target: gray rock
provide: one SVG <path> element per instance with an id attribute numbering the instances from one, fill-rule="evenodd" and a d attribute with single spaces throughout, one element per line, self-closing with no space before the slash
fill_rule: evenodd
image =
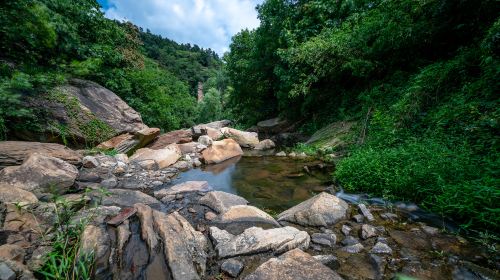
<path id="1" fill-rule="evenodd" d="M 357 244 L 346 246 L 341 249 L 341 250 L 346 252 L 349 253 L 360 253 L 364 248 L 364 246 L 362 244 L 358 243 Z"/>
<path id="2" fill-rule="evenodd" d="M 53 143 L 46 143 L 22 141 L 0 141 L 0 169 L 10 166 L 20 165 L 33 153 L 37 153 L 52 157 L 58 158 L 74 165 L 78 165 L 81 161 L 82 157 L 79 153 L 59 144 Z"/>
<path id="3" fill-rule="evenodd" d="M 207 135 L 203 135 L 198 138 L 198 143 L 202 144 L 203 145 L 207 146 L 207 147 L 212 145 L 213 141 L 211 137 Z"/>
<path id="4" fill-rule="evenodd" d="M 3 262 L 1 262 L 0 265 L 0 280 L 12 280 L 16 279 L 16 275 L 15 273 L 8 265 Z"/>
<path id="5" fill-rule="evenodd" d="M 226 273 L 230 276 L 234 278 L 238 277 L 244 267 L 243 263 L 235 259 L 230 259 L 225 261 L 224 261 L 221 266 L 221 270 Z"/>
<path id="6" fill-rule="evenodd" d="M 398 219 L 398 215 L 393 213 L 387 212 L 388 213 L 384 213 L 380 215 L 382 219 L 394 221 Z"/>
<path id="7" fill-rule="evenodd" d="M 359 243 L 359 240 L 356 238 L 351 236 L 347 236 L 341 243 L 345 246 L 354 245 Z"/>
<path id="8" fill-rule="evenodd" d="M 200 204 L 207 206 L 212 209 L 219 213 L 223 213 L 227 211 L 230 207 L 238 205 L 247 205 L 248 201 L 242 197 L 232 194 L 220 191 L 213 191 L 208 193 L 199 200 Z"/>
<path id="9" fill-rule="evenodd" d="M 298 280 L 307 280 L 311 279 L 320 280 L 341 280 L 342 278 L 336 273 L 308 254 L 298 249 L 294 249 L 276 258 L 272 258 L 261 265 L 251 274 L 243 279 L 248 280 L 280 279 L 287 280 L 291 279 Z"/>
<path id="10" fill-rule="evenodd" d="M 311 241 L 314 243 L 326 246 L 333 247 L 335 244 L 337 239 L 335 234 L 331 233 L 313 233 L 311 237 Z"/>
<path id="11" fill-rule="evenodd" d="M 186 181 L 186 182 L 172 186 L 172 187 L 165 188 L 154 192 L 154 196 L 159 199 L 161 199 L 167 196 L 174 196 L 178 194 L 193 192 L 207 192 L 211 190 L 212 189 L 208 184 L 208 182 L 204 181 Z"/>
<path id="12" fill-rule="evenodd" d="M 241 235 L 233 235 L 224 230 L 221 230 L 216 227 L 210 227 L 210 235 L 216 244 L 215 248 L 220 258 L 235 257 L 233 256 L 256 254 L 266 252 L 272 252 L 277 254 L 282 253 L 295 248 L 305 249 L 309 246 L 310 238 L 306 231 L 299 231 L 297 228 L 288 227 L 270 229 L 266 230 L 256 227 L 247 228 Z"/>
<path id="13" fill-rule="evenodd" d="M 430 235 L 435 235 L 439 233 L 439 229 L 434 227 L 426 226 L 428 225 L 423 225 L 421 228 L 423 232 L 424 232 Z"/>
<path id="14" fill-rule="evenodd" d="M 349 235 L 352 230 L 352 228 L 351 227 L 347 225 L 343 225 L 341 230 L 344 235 L 347 236 Z"/>
<path id="15" fill-rule="evenodd" d="M 115 188 L 118 184 L 117 178 L 114 176 L 113 176 L 109 178 L 102 181 L 101 181 L 100 185 L 103 187 L 108 189 Z"/>
<path id="16" fill-rule="evenodd" d="M 372 226 L 367 224 L 363 224 L 361 230 L 361 237 L 366 240 L 366 239 L 377 236 L 376 230 L 375 227 Z"/>
<path id="17" fill-rule="evenodd" d="M 116 189 L 109 189 L 110 195 L 102 198 L 102 205 L 106 206 L 110 206 L 129 207 L 137 203 L 142 203 L 149 206 L 153 208 L 159 208 L 161 204 L 158 200 L 154 198 L 139 191 L 132 190 Z M 91 195 L 95 197 L 98 194 L 94 191 Z"/>
<path id="18" fill-rule="evenodd" d="M 370 253 L 379 254 L 392 254 L 392 250 L 386 243 L 378 242 L 371 248 Z"/>
<path id="19" fill-rule="evenodd" d="M 313 258 L 319 261 L 324 265 L 327 266 L 332 269 L 336 269 L 340 265 L 338 259 L 333 255 L 315 255 L 317 256 L 313 256 Z"/>
<path id="20" fill-rule="evenodd" d="M 276 145 L 275 144 L 272 140 L 268 139 L 266 139 L 261 141 L 255 146 L 255 150 L 269 150 L 275 148 Z"/>
<path id="21" fill-rule="evenodd" d="M 91 156 L 85 156 L 82 160 L 82 166 L 86 168 L 95 168 L 99 166 L 99 163 L 95 157 Z"/>
<path id="22" fill-rule="evenodd" d="M 358 207 L 361 212 L 366 219 L 371 222 L 374 221 L 374 218 L 370 211 L 366 206 L 366 205 L 361 203 L 361 204 L 358 205 Z"/>
<path id="23" fill-rule="evenodd" d="M 285 211 L 278 215 L 278 221 L 284 221 L 299 224 L 305 226 L 328 226 L 333 225 L 340 220 L 346 217 L 348 206 L 346 202 L 333 195 L 323 192 Z"/>
<path id="24" fill-rule="evenodd" d="M 276 155 L 274 156 L 281 157 L 285 157 L 288 155 L 283 151 L 276 153 Z"/>
<path id="25" fill-rule="evenodd" d="M 231 207 L 217 218 L 214 222 L 218 227 L 224 229 L 233 234 L 239 234 L 248 228 L 256 226 L 261 227 L 266 229 L 271 228 L 280 227 L 279 223 L 275 219 L 265 212 L 253 206 L 245 205 L 236 205 Z"/>
<path id="26" fill-rule="evenodd" d="M 364 220 L 364 216 L 360 214 L 357 214 L 352 217 L 354 221 L 356 221 L 358 223 L 362 223 Z"/>

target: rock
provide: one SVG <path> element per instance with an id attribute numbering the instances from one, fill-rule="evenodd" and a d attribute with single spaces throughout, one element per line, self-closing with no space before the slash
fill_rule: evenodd
<path id="1" fill-rule="evenodd" d="M 227 120 L 222 120 L 224 121 L 217 121 L 205 124 L 196 125 L 191 128 L 191 132 L 193 133 L 193 138 L 198 139 L 198 137 L 202 136 L 203 135 L 207 135 L 216 140 L 222 138 L 223 136 L 221 129 L 230 125 L 231 122 Z"/>
<path id="2" fill-rule="evenodd" d="M 235 259 L 231 259 L 224 261 L 221 266 L 221 271 L 222 271 L 230 276 L 234 278 L 237 278 L 242 271 L 244 267 L 243 263 Z"/>
<path id="3" fill-rule="evenodd" d="M 434 227 L 426 226 L 428 225 L 423 225 L 421 228 L 423 232 L 424 232 L 430 235 L 437 235 L 439 233 L 439 229 Z M 1 194 L 0 196 L 1 198 Z"/>
<path id="4" fill-rule="evenodd" d="M 153 251 L 157 247 L 159 242 L 159 238 L 155 231 L 153 227 L 153 211 L 150 207 L 142 203 L 138 203 L 133 206 L 137 211 L 137 215 L 139 218 L 141 226 L 141 235 L 142 239 L 146 242 L 150 251 Z"/>
<path id="5" fill-rule="evenodd" d="M 275 144 L 273 141 L 269 139 L 267 139 L 260 141 L 255 147 L 256 150 L 267 150 L 275 148 L 276 145 Z"/>
<path id="6" fill-rule="evenodd" d="M 233 256 L 256 254 L 270 251 L 276 254 L 282 253 L 295 248 L 305 249 L 309 246 L 310 238 L 307 232 L 303 231 L 287 226 L 288 227 L 269 229 L 265 230 L 258 227 L 252 227 L 247 229 L 239 235 L 233 235 L 224 230 L 221 230 L 216 227 L 210 227 L 210 234 L 216 244 L 215 248 L 220 258 L 235 257 Z"/>
<path id="7" fill-rule="evenodd" d="M 237 142 L 231 139 L 226 139 L 219 141 L 214 141 L 212 145 L 206 149 L 202 151 L 202 156 L 204 161 L 208 164 L 219 163 L 231 158 L 243 155 L 243 151 Z"/>
<path id="8" fill-rule="evenodd" d="M 181 151 L 176 144 L 172 144 L 162 149 L 155 150 L 147 148 L 138 149 L 135 154 L 130 158 L 131 162 L 140 162 L 146 160 L 153 160 L 157 163 L 159 168 L 163 169 L 173 164 L 182 156 Z"/>
<path id="9" fill-rule="evenodd" d="M 348 236 L 352 230 L 352 228 L 350 226 L 346 225 L 342 225 L 342 230 L 341 228 L 342 233 L 346 236 Z"/>
<path id="10" fill-rule="evenodd" d="M 313 233 L 311 237 L 311 241 L 314 243 L 326 246 L 333 247 L 335 244 L 337 239 L 335 234 L 331 233 Z"/>
<path id="11" fill-rule="evenodd" d="M 238 130 L 231 128 L 222 128 L 221 131 L 224 135 L 225 137 L 230 138 L 234 140 L 242 147 L 248 148 L 252 148 L 259 144 L 258 134 L 254 132 L 247 132 Z"/>
<path id="12" fill-rule="evenodd" d="M 161 204 L 158 200 L 154 198 L 139 191 L 119 189 L 109 189 L 110 195 L 108 196 L 104 196 L 102 199 L 102 205 L 106 206 L 110 206 L 129 207 L 137 203 L 142 203 L 149 206 L 153 208 L 159 208 Z M 98 193 L 94 192 L 90 194 L 95 197 Z"/>
<path id="13" fill-rule="evenodd" d="M 210 128 L 212 127 L 206 127 L 206 132 L 209 137 L 214 140 L 219 140 L 223 138 L 224 136 L 220 129 Z"/>
<path id="14" fill-rule="evenodd" d="M 381 242 L 377 242 L 372 248 L 370 251 L 370 253 L 377 254 L 392 254 L 392 249 L 386 244 Z"/>
<path id="15" fill-rule="evenodd" d="M 32 193 L 5 183 L 0 182 L 0 202 L 5 203 L 9 203 L 13 204 L 20 203 L 21 205 L 32 204 L 37 203 L 38 201 L 37 197 Z"/>
<path id="16" fill-rule="evenodd" d="M 426 234 L 419 232 L 408 232 L 396 230 L 390 230 L 389 233 L 392 239 L 402 247 L 416 250 L 423 251 L 431 250 L 432 246 L 431 242 Z"/>
<path id="17" fill-rule="evenodd" d="M 200 167 L 202 165 L 201 161 L 197 158 L 193 160 L 193 165 L 196 167 Z"/>
<path id="18" fill-rule="evenodd" d="M 153 141 L 148 145 L 145 147 L 155 150 L 162 149 L 166 147 L 171 144 L 180 144 L 187 143 L 192 141 L 192 134 L 190 130 L 175 130 L 161 135 Z"/>
<path id="19" fill-rule="evenodd" d="M 313 258 L 319 261 L 324 265 L 332 269 L 335 269 L 340 265 L 338 259 L 333 255 L 315 255 L 317 256 L 313 256 Z"/>
<path id="20" fill-rule="evenodd" d="M 15 280 L 16 278 L 16 274 L 6 263 L 2 262 L 0 262 L 0 280 Z"/>
<path id="21" fill-rule="evenodd" d="M 384 213 L 379 216 L 385 220 L 387 220 L 396 221 L 398 219 L 398 215 L 397 215 L 393 213 L 387 212 L 388 213 Z"/>
<path id="22" fill-rule="evenodd" d="M 74 165 L 77 165 L 81 163 L 82 156 L 77 152 L 70 149 L 62 145 L 53 143 L 28 142 L 20 141 L 0 141 L 0 169 L 10 166 L 20 165 L 33 153 L 43 154 L 43 155 L 60 159 Z"/>
<path id="23" fill-rule="evenodd" d="M 119 214 L 110 219 L 107 223 L 108 225 L 115 226 L 115 227 L 121 224 L 126 220 L 132 216 L 137 212 L 137 209 L 134 207 L 129 207 L 121 210 Z"/>
<path id="24" fill-rule="evenodd" d="M 364 220 L 364 216 L 360 214 L 357 214 L 352 217 L 354 221 L 356 221 L 358 223 L 362 223 Z"/>
<path id="25" fill-rule="evenodd" d="M 349 253 L 360 253 L 363 249 L 364 251 L 364 247 L 361 243 L 357 243 L 357 244 L 346 246 L 341 249 L 343 251 Z"/>
<path id="26" fill-rule="evenodd" d="M 119 153 L 121 154 L 117 154 L 114 156 L 117 161 L 120 162 L 127 164 L 129 163 L 129 157 L 125 154 L 123 153 Z"/>
<path id="27" fill-rule="evenodd" d="M 279 152 L 274 156 L 281 157 L 285 157 L 288 155 L 283 151 Z"/>
<path id="28" fill-rule="evenodd" d="M 134 135 L 130 133 L 124 133 L 107 140 L 97 145 L 97 148 L 103 150 L 111 150 L 115 149 L 116 150 L 121 152 L 119 153 L 126 153 L 134 147 L 134 146 L 139 142 L 134 140 Z"/>
<path id="29" fill-rule="evenodd" d="M 230 207 L 238 205 L 247 205 L 248 201 L 242 197 L 232 194 L 220 191 L 213 191 L 208 193 L 199 200 L 199 203 L 206 206 L 214 210 L 218 213 L 223 213 L 227 211 Z"/>
<path id="30" fill-rule="evenodd" d="M 186 182 L 175 185 L 171 187 L 165 188 L 154 192 L 154 196 L 159 199 L 163 199 L 165 197 L 174 197 L 179 194 L 187 193 L 192 192 L 207 192 L 211 190 L 211 187 L 209 186 L 207 181 L 186 181 Z"/>
<path id="31" fill-rule="evenodd" d="M 278 118 L 269 119 L 264 121 L 258 122 L 257 124 L 257 128 L 259 132 L 269 133 L 274 134 L 282 132 L 289 126 L 289 123 L 285 120 L 278 117 Z"/>
<path id="32" fill-rule="evenodd" d="M 91 156 L 85 156 L 82 160 L 82 166 L 86 168 L 95 168 L 99 166 L 99 163 L 95 157 Z"/>
<path id="33" fill-rule="evenodd" d="M 127 172 L 127 168 L 128 168 L 127 164 L 121 161 L 118 161 L 116 165 L 113 170 L 113 174 L 117 175 L 121 175 Z"/>
<path id="34" fill-rule="evenodd" d="M 217 218 L 217 215 L 215 213 L 208 211 L 210 212 L 205 213 L 205 219 L 209 221 L 211 221 Z"/>
<path id="35" fill-rule="evenodd" d="M 198 138 L 198 143 L 199 143 L 208 147 L 212 145 L 213 141 L 211 137 L 207 135 L 203 135 Z"/>
<path id="36" fill-rule="evenodd" d="M 363 224 L 361 230 L 361 237 L 366 240 L 366 239 L 377 236 L 376 230 L 375 227 L 372 226 L 367 224 Z"/>
<path id="37" fill-rule="evenodd" d="M 328 226 L 333 225 L 340 220 L 346 217 L 348 207 L 347 203 L 333 195 L 323 192 L 285 211 L 278 215 L 278 221 L 284 221 L 299 224 L 305 226 Z"/>
<path id="38" fill-rule="evenodd" d="M 139 161 L 138 163 L 140 167 L 146 170 L 155 170 L 159 169 L 158 164 L 155 160 L 150 159 L 146 159 L 146 160 Z"/>
<path id="39" fill-rule="evenodd" d="M 86 226 L 82 234 L 81 239 L 81 246 L 80 253 L 86 255 L 93 254 L 95 258 L 98 262 L 103 260 L 107 254 L 109 254 L 111 242 L 110 238 L 104 226 L 97 226 L 92 224 Z"/>
<path id="40" fill-rule="evenodd" d="M 54 192 L 60 194 L 64 193 L 73 185 L 78 174 L 76 167 L 60 159 L 35 153 L 27 158 L 21 166 L 10 166 L 0 171 L 0 182 L 4 182 L 34 193 L 37 195 L 44 193 L 50 193 Z"/>
<path id="41" fill-rule="evenodd" d="M 153 211 L 154 226 L 157 230 L 158 234 L 164 242 L 164 253 L 174 280 L 193 279 L 200 279 L 204 275 L 206 268 L 206 252 L 208 249 L 208 241 L 202 233 L 197 231 L 180 215 L 177 212 L 167 215 L 158 211 Z"/>
<path id="42" fill-rule="evenodd" d="M 144 128 L 134 133 L 135 137 L 139 142 L 139 147 L 144 147 L 158 137 L 160 133 L 160 129 L 158 128 Z"/>
<path id="43" fill-rule="evenodd" d="M 0 259 L 4 259 L 16 261 L 22 263 L 26 254 L 26 253 L 25 249 L 24 249 L 18 245 L 12 244 L 5 244 L 0 246 Z"/>
<path id="44" fill-rule="evenodd" d="M 351 236 L 347 236 L 341 243 L 345 246 L 354 245 L 359 243 L 359 240 L 356 238 Z"/>
<path id="45" fill-rule="evenodd" d="M 307 280 L 311 279 L 320 280 L 341 280 L 342 278 L 336 273 L 308 254 L 299 249 L 294 249 L 276 258 L 272 258 L 261 265 L 251 274 L 244 278 L 246 280 L 272 280 L 276 279 L 285 280 Z"/>
<path id="46" fill-rule="evenodd" d="M 115 188 L 118 184 L 117 178 L 114 176 L 113 176 L 109 178 L 102 181 L 101 181 L 100 185 L 103 187 L 108 189 Z"/>
<path id="47" fill-rule="evenodd" d="M 288 154 L 288 156 L 294 158 L 292 157 L 297 157 L 297 154 L 294 152 L 292 152 Z"/>
<path id="48" fill-rule="evenodd" d="M 374 218 L 370 211 L 366 206 L 366 205 L 361 203 L 361 204 L 358 205 L 359 210 L 360 210 L 363 215 L 369 222 L 373 222 L 374 220 Z"/>
<path id="49" fill-rule="evenodd" d="M 231 207 L 226 211 L 218 217 L 216 221 L 217 225 L 233 234 L 238 234 L 249 227 L 258 226 L 265 228 L 281 227 L 280 226 L 277 221 L 268 214 L 261 210 L 253 206 L 245 205 L 236 205 Z"/>

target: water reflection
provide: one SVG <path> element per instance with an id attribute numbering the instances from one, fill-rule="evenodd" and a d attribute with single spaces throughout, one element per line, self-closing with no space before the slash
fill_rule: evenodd
<path id="1" fill-rule="evenodd" d="M 247 199 L 255 206 L 276 211 L 282 211 L 303 201 L 322 191 L 326 188 L 329 177 L 328 173 L 318 170 L 312 169 L 310 175 L 302 170 L 305 165 L 315 165 L 316 163 L 297 160 L 292 160 L 275 157 L 264 156 L 262 157 L 252 157 L 234 158 L 219 164 L 206 166 L 200 169 L 193 169 L 183 173 L 174 181 L 175 184 L 187 181 L 198 180 L 207 181 L 214 189 L 239 195 Z"/>

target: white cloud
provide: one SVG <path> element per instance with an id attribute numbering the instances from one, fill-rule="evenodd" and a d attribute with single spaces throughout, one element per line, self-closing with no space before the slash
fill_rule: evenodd
<path id="1" fill-rule="evenodd" d="M 244 28 L 253 29 L 259 25 L 255 5 L 262 3 L 263 0 L 140 0 L 108 0 L 109 8 L 104 12 L 108 18 L 120 20 L 128 20 L 145 29 L 149 29 L 153 34 L 158 34 L 181 43 L 187 43 L 196 44 L 204 48 L 210 48 L 221 54 L 227 50 L 232 36 Z"/>

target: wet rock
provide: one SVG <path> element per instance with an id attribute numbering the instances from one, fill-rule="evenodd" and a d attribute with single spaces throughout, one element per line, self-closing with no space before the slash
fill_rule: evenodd
<path id="1" fill-rule="evenodd" d="M 99 166 L 99 163 L 95 157 L 91 156 L 85 156 L 82 160 L 82 166 L 86 168 L 95 168 Z"/>
<path id="2" fill-rule="evenodd" d="M 366 205 L 361 203 L 361 204 L 358 205 L 359 210 L 360 210 L 363 215 L 369 222 L 373 222 L 374 220 L 374 218 L 370 211 L 366 206 Z"/>
<path id="3" fill-rule="evenodd" d="M 213 141 L 211 137 L 207 135 L 203 135 L 198 138 L 198 143 L 199 143 L 208 147 L 212 145 Z"/>
<path id="4" fill-rule="evenodd" d="M 439 233 L 439 229 L 434 227 L 426 226 L 428 225 L 423 225 L 421 228 L 423 232 L 424 232 L 430 235 L 437 235 Z"/>
<path id="5" fill-rule="evenodd" d="M 315 255 L 317 256 L 313 256 L 313 258 L 319 261 L 324 265 L 334 270 L 338 268 L 340 265 L 340 264 L 337 258 L 333 255 Z"/>
<path id="6" fill-rule="evenodd" d="M 248 148 L 252 148 L 259 144 L 258 134 L 254 132 L 248 132 L 242 131 L 235 129 L 226 127 L 221 129 L 221 131 L 224 135 L 225 137 L 230 138 L 234 140 L 242 147 Z"/>
<path id="7" fill-rule="evenodd" d="M 53 193 L 53 192 L 61 194 L 66 192 L 73 185 L 78 174 L 78 170 L 72 165 L 60 159 L 35 153 L 30 155 L 23 163 L 21 166 L 13 166 L 5 168 L 0 171 L 0 182 L 4 182 L 33 193 L 38 196 L 44 193 Z"/>
<path id="8" fill-rule="evenodd" d="M 285 211 L 278 215 L 278 221 L 284 221 L 299 224 L 305 226 L 328 226 L 333 225 L 340 220 L 346 217 L 348 207 L 347 203 L 333 195 L 324 192 L 309 199 Z"/>
<path id="9" fill-rule="evenodd" d="M 5 244 L 0 246 L 0 259 L 4 259 L 11 260 L 19 262 L 23 262 L 25 257 L 26 253 L 25 249 L 24 249 L 18 245 L 12 244 Z"/>
<path id="10" fill-rule="evenodd" d="M 261 210 L 253 206 L 243 205 L 237 205 L 231 207 L 225 212 L 215 221 L 218 226 L 234 234 L 239 234 L 244 230 L 251 227 L 255 226 L 259 226 L 265 228 L 280 227 L 276 220 L 268 214 Z"/>
<path id="11" fill-rule="evenodd" d="M 214 213 L 210 211 L 204 214 L 206 215 L 204 216 L 206 220 L 211 221 L 217 218 L 217 215 Z"/>
<path id="12" fill-rule="evenodd" d="M 396 221 L 398 219 L 398 215 L 393 213 L 387 212 L 388 213 L 383 213 L 380 215 L 382 219 L 387 220 Z"/>
<path id="13" fill-rule="evenodd" d="M 378 242 L 371 248 L 370 253 L 377 254 L 392 254 L 392 250 L 386 243 Z"/>
<path id="14" fill-rule="evenodd" d="M 185 161 L 179 161 L 174 164 L 171 166 L 178 169 L 182 171 L 184 171 L 189 170 L 192 166 L 193 165 L 189 162 Z"/>
<path id="15" fill-rule="evenodd" d="M 52 143 L 29 142 L 21 141 L 0 141 L 0 169 L 10 166 L 20 165 L 33 153 L 38 153 L 46 156 L 60 159 L 74 165 L 81 163 L 82 155 L 68 148 L 63 145 Z"/>
<path id="16" fill-rule="evenodd" d="M 352 228 L 350 226 L 346 225 L 342 225 L 342 230 L 341 228 L 342 233 L 346 236 L 348 236 L 352 230 Z"/>
<path id="17" fill-rule="evenodd" d="M 163 149 L 164 148 L 171 144 L 180 144 L 187 143 L 192 141 L 192 134 L 190 130 L 174 130 L 176 131 L 171 131 L 161 135 L 154 140 L 148 145 L 145 147 L 155 150 Z"/>
<path id="18" fill-rule="evenodd" d="M 0 280 L 15 280 L 16 278 L 16 274 L 6 263 L 2 262 L 0 262 Z"/>
<path id="19" fill-rule="evenodd" d="M 378 255 L 372 254 L 369 255 L 372 264 L 377 274 L 376 279 L 383 279 L 383 277 L 385 273 L 385 269 L 387 264 L 387 260 L 383 257 Z"/>
<path id="20" fill-rule="evenodd" d="M 288 227 L 269 229 L 265 230 L 257 227 L 248 228 L 241 235 L 233 235 L 224 230 L 221 230 L 216 227 L 210 227 L 210 235 L 216 244 L 215 248 L 220 258 L 234 257 L 235 256 L 261 253 L 270 251 L 277 254 L 282 253 L 295 248 L 305 249 L 309 246 L 310 238 L 307 232 L 301 231 L 292 227 Z"/>
<path id="21" fill-rule="evenodd" d="M 283 151 L 276 153 L 276 155 L 274 156 L 281 157 L 285 157 L 288 155 Z"/>
<path id="22" fill-rule="evenodd" d="M 20 203 L 21 205 L 32 204 L 37 203 L 38 201 L 37 197 L 32 193 L 5 183 L 0 182 L 0 202 L 7 203 L 13 203 L 11 204 Z"/>
<path id="23" fill-rule="evenodd" d="M 214 210 L 218 213 L 223 213 L 227 211 L 230 207 L 238 205 L 247 205 L 248 201 L 242 197 L 232 194 L 220 191 L 213 191 L 208 193 L 199 200 L 199 203 L 206 206 Z"/>
<path id="24" fill-rule="evenodd" d="M 352 217 L 354 221 L 356 221 L 358 223 L 362 223 L 364 220 L 364 216 L 360 214 L 357 214 Z"/>
<path id="25" fill-rule="evenodd" d="M 142 203 L 147 205 L 153 208 L 159 208 L 161 204 L 158 200 L 154 198 L 139 191 L 132 190 L 116 189 L 109 189 L 110 195 L 102 198 L 102 206 L 111 206 L 128 207 L 137 203 Z M 93 191 L 92 195 L 94 196 L 97 194 Z"/>
<path id="26" fill-rule="evenodd" d="M 349 253 L 360 253 L 363 249 L 364 251 L 364 247 L 361 243 L 357 243 L 357 244 L 346 246 L 341 249 L 343 251 Z"/>
<path id="27" fill-rule="evenodd" d="M 363 224 L 361 230 L 361 237 L 366 240 L 366 239 L 377 236 L 377 233 L 375 227 L 372 226 L 367 224 Z"/>
<path id="28" fill-rule="evenodd" d="M 172 144 L 162 149 L 155 150 L 147 148 L 143 148 L 136 151 L 136 152 L 130 159 L 131 162 L 140 162 L 146 160 L 154 160 L 157 164 L 160 169 L 163 169 L 175 163 L 182 156 L 181 151 L 176 144 Z"/>
<path id="29" fill-rule="evenodd" d="M 254 150 L 269 150 L 275 148 L 276 145 L 275 144 L 272 140 L 268 139 L 266 139 L 261 141 L 255 146 Z"/>
<path id="30" fill-rule="evenodd" d="M 235 259 L 230 259 L 225 261 L 224 261 L 221 266 L 221 270 L 225 273 L 234 278 L 237 278 L 242 271 L 244 267 L 243 263 Z"/>
<path id="31" fill-rule="evenodd" d="M 294 249 L 276 258 L 272 258 L 261 265 L 251 274 L 244 279 L 246 280 L 256 280 L 273 279 L 290 280 L 292 279 L 297 280 L 305 279 L 326 280 L 338 280 L 342 279 L 339 275 L 308 254 L 298 249 Z"/>
<path id="32" fill-rule="evenodd" d="M 220 163 L 228 159 L 239 156 L 243 155 L 243 151 L 238 143 L 232 139 L 225 139 L 220 141 L 214 141 L 212 145 L 206 149 L 203 150 L 202 153 L 203 160 L 208 164 Z"/>
<path id="33" fill-rule="evenodd" d="M 154 222 L 154 226 L 164 243 L 164 253 L 174 280 L 193 279 L 200 279 L 204 275 L 206 268 L 206 252 L 208 249 L 208 242 L 203 234 L 197 231 L 180 215 L 176 212 L 168 215 L 157 211 L 153 211 Z"/>
<path id="34" fill-rule="evenodd" d="M 165 200 L 171 201 L 175 199 L 176 195 L 193 192 L 207 192 L 211 190 L 211 188 L 208 183 L 209 182 L 203 181 L 186 181 L 186 182 L 179 184 L 166 188 L 154 192 L 154 196 L 159 199 L 168 198 Z"/>
<path id="35" fill-rule="evenodd" d="M 337 272 L 348 279 L 358 279 L 368 280 L 382 279 L 377 277 L 377 272 L 369 256 L 364 254 L 350 254 L 348 258 L 343 261 Z M 388 277 L 389 280 L 393 278 Z"/>
<path id="36" fill-rule="evenodd" d="M 337 239 L 335 234 L 331 233 L 313 233 L 311 237 L 311 241 L 314 243 L 326 246 L 333 247 L 335 244 Z"/>
<path id="37" fill-rule="evenodd" d="M 416 250 L 421 250 L 423 251 L 430 250 L 432 246 L 430 241 L 426 235 L 422 233 L 418 232 L 408 232 L 396 230 L 389 230 L 389 234 L 397 243 L 403 247 Z"/>

